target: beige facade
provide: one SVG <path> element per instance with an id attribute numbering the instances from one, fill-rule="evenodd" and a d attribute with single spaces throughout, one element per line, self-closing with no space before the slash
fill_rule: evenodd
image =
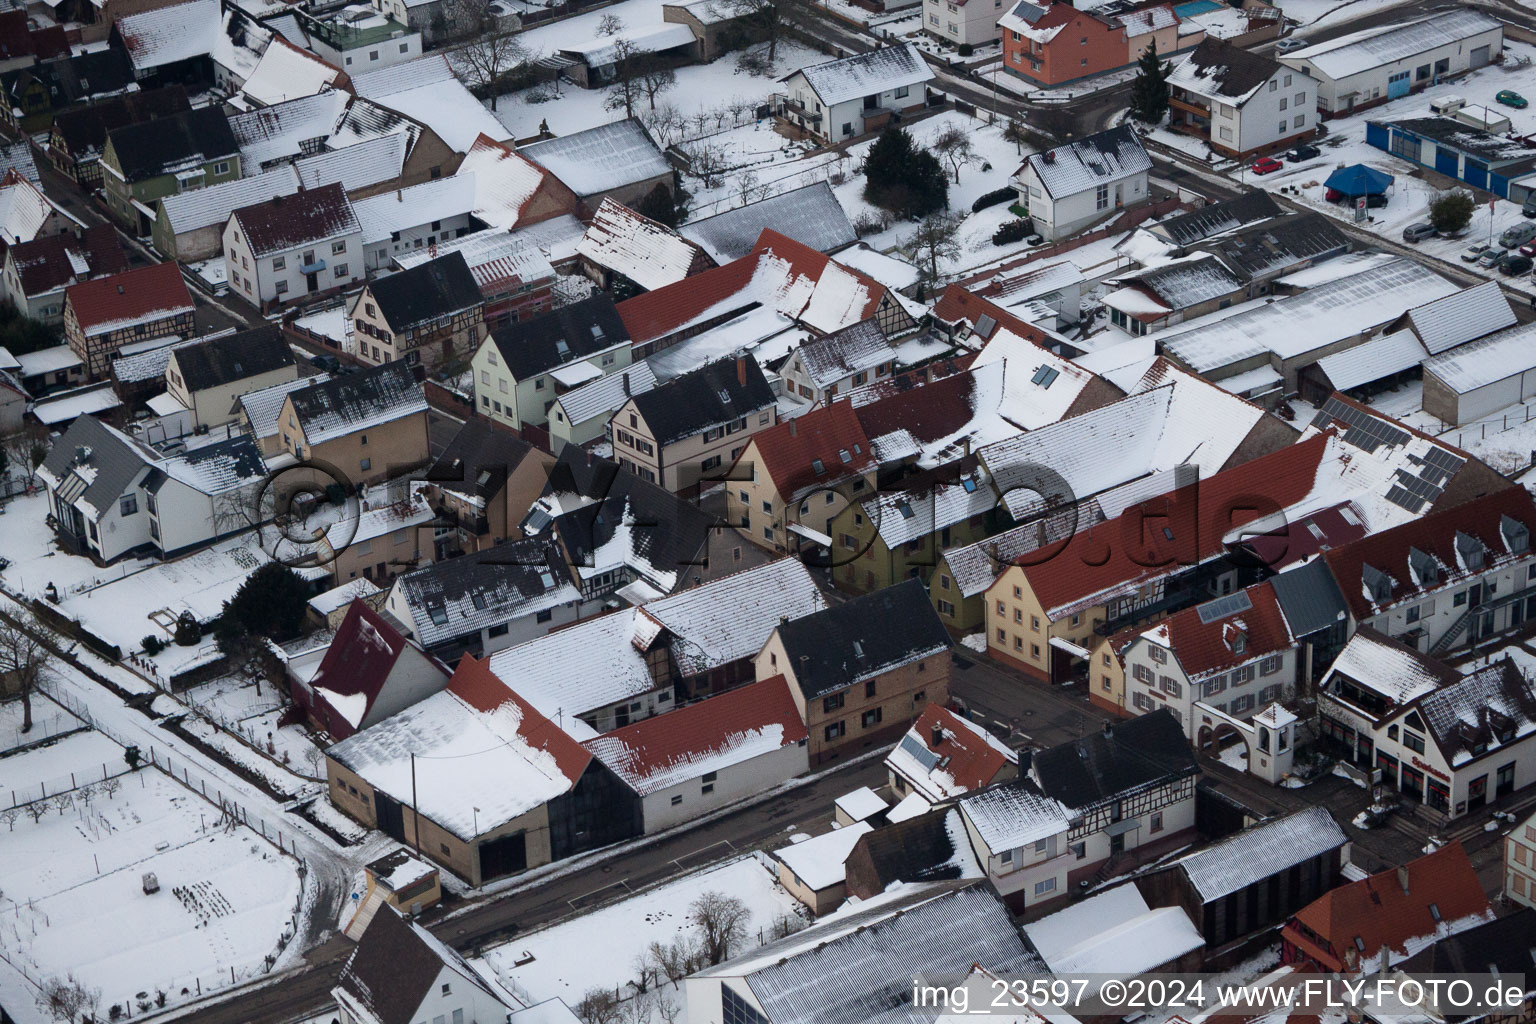
<path id="1" fill-rule="evenodd" d="M 1126 707 L 1124 663 L 1113 647 L 1108 638 L 1104 638 L 1093 651 L 1090 672 L 1090 700 L 1100 707 L 1121 715 L 1129 714 Z"/>
<path id="2" fill-rule="evenodd" d="M 1106 618 L 1107 606 L 1093 606 L 1054 622 L 1036 598 L 1022 566 L 1009 566 L 986 593 L 986 630 L 989 655 L 1043 681 L 1053 680 L 1051 639 L 1058 637 L 1076 646 L 1092 649 L 1097 646 L 1098 638 L 1094 631 Z"/>
<path id="3" fill-rule="evenodd" d="M 504 541 L 522 539 L 521 521 L 542 492 L 555 459 L 546 452 L 532 450 L 508 475 L 500 491 L 482 502 L 441 484 L 433 488 L 433 497 L 440 510 L 458 523 L 459 550 L 466 553 L 484 550 Z"/>
<path id="4" fill-rule="evenodd" d="M 487 335 L 483 302 L 472 308 L 441 317 L 398 333 L 384 318 L 373 298 L 372 285 L 367 285 L 351 302 L 349 308 L 359 360 L 366 364 L 377 365 L 406 357 L 408 353 L 416 352 L 424 365 L 434 368 L 469 360 Z"/>
<path id="5" fill-rule="evenodd" d="M 797 551 L 814 546 L 800 535 L 790 532 L 789 526 L 799 524 L 818 533 L 831 535 L 832 522 L 850 503 L 875 493 L 876 477 L 875 470 L 827 483 L 788 505 L 755 449 L 756 441 L 750 441 L 741 457 L 740 464 L 754 468 L 750 479 L 731 479 L 727 486 L 727 522 L 735 526 L 745 537 L 758 546 L 777 553 Z"/>
<path id="6" fill-rule="evenodd" d="M 1504 896 L 1515 903 L 1528 907 L 1536 907 L 1536 814 L 1532 814 L 1516 826 L 1505 838 L 1504 857 L 1505 874 L 1504 885 Z"/>
<path id="7" fill-rule="evenodd" d="M 195 426 L 216 427 L 233 422 L 238 418 L 234 408 L 240 396 L 263 388 L 297 379 L 300 370 L 295 363 L 260 374 L 199 391 L 189 389 L 173 350 L 168 363 L 165 378 L 167 392 L 191 412 Z"/>
<path id="8" fill-rule="evenodd" d="M 286 398 L 278 419 L 278 432 L 283 450 L 292 454 L 296 459 L 321 464 L 338 472 L 356 486 L 378 482 L 427 464 L 430 460 L 427 410 L 416 412 L 313 444 L 307 437 L 294 409 L 291 395 Z"/>
<path id="9" fill-rule="evenodd" d="M 723 479 L 727 467 L 740 457 L 751 435 L 774 425 L 777 421 L 777 408 L 772 406 L 750 411 L 739 419 L 680 439 L 664 446 L 659 444 L 631 398 L 610 420 L 614 458 L 626 469 L 675 493 L 681 493 L 698 487 L 702 479 Z"/>

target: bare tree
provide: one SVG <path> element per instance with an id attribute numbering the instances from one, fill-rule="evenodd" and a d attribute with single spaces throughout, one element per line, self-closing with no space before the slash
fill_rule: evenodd
<path id="1" fill-rule="evenodd" d="M 14 807 L 10 807 L 0 812 L 0 820 L 4 820 L 8 826 L 8 831 L 14 831 L 14 827 L 15 823 L 23 813 L 20 808 Z"/>
<path id="2" fill-rule="evenodd" d="M 101 990 L 87 988 L 70 973 L 63 978 L 55 977 L 43 981 L 37 1001 L 37 1006 L 57 1021 L 72 1022 L 92 1013 L 101 999 Z"/>
<path id="3" fill-rule="evenodd" d="M 970 134 L 959 125 L 950 125 L 941 131 L 931 144 L 932 150 L 951 166 L 956 184 L 960 182 L 960 168 L 974 159 L 975 153 Z"/>
<path id="4" fill-rule="evenodd" d="M 29 816 L 33 819 L 34 823 L 40 822 L 42 817 L 46 815 L 48 808 L 48 800 L 39 800 L 24 805 L 24 809 Z"/>
<path id="5" fill-rule="evenodd" d="M 48 450 L 47 440 L 23 428 L 0 439 L 0 450 L 3 450 L 5 463 L 9 472 L 22 474 L 28 487 L 33 485 L 36 471 L 46 457 Z"/>
<path id="6" fill-rule="evenodd" d="M 324 753 L 319 747 L 311 746 L 305 752 L 305 758 L 310 767 L 311 777 L 319 779 L 325 779 L 325 773 L 322 767 L 325 757 Z"/>
<path id="7" fill-rule="evenodd" d="M 575 1014 L 586 1024 L 619 1024 L 619 1013 L 618 1002 L 613 992 L 605 988 L 593 988 L 588 991 L 574 1009 Z"/>
<path id="8" fill-rule="evenodd" d="M 940 281 L 939 265 L 941 261 L 956 259 L 962 254 L 959 241 L 960 217 L 946 213 L 937 213 L 928 216 L 920 223 L 912 236 L 908 238 L 903 248 L 918 264 L 925 283 L 931 287 Z"/>
<path id="9" fill-rule="evenodd" d="M 649 992 L 641 991 L 630 999 L 618 1004 L 617 1013 L 618 1024 L 650 1024 L 653 1001 Z"/>
<path id="10" fill-rule="evenodd" d="M 646 54 L 637 60 L 635 77 L 641 89 L 645 93 L 652 113 L 656 110 L 657 96 L 677 85 L 675 71 L 659 57 L 653 54 Z"/>
<path id="11" fill-rule="evenodd" d="M 772 191 L 772 186 L 761 183 L 755 171 L 747 170 L 738 179 L 736 185 L 736 191 L 742 205 L 747 205 L 768 197 Z"/>
<path id="12" fill-rule="evenodd" d="M 52 799 L 52 804 L 61 816 L 69 809 L 73 807 L 74 801 L 72 794 L 68 792 L 56 794 Z"/>
<path id="13" fill-rule="evenodd" d="M 814 19 L 815 4 L 809 0 L 719 0 L 719 8 L 730 16 L 743 19 L 754 35 L 767 42 L 767 59 L 770 63 L 776 59 L 778 45 L 791 29 L 805 26 Z"/>
<path id="14" fill-rule="evenodd" d="M 729 958 L 733 949 L 745 939 L 749 910 L 743 900 L 712 890 L 699 895 L 689 907 L 689 917 L 694 923 L 700 939 L 703 953 L 709 965 L 717 965 Z"/>
<path id="15" fill-rule="evenodd" d="M 106 793 L 109 799 L 114 798 L 116 794 L 121 788 L 122 784 L 120 779 L 116 777 L 112 777 L 104 780 L 101 784 L 102 791 Z"/>
<path id="16" fill-rule="evenodd" d="M 681 1013 L 682 1007 L 673 994 L 664 989 L 658 989 L 655 994 L 655 1006 L 656 1014 L 661 1017 L 664 1024 L 675 1024 Z"/>
<path id="17" fill-rule="evenodd" d="M 643 91 L 637 75 L 640 53 L 633 43 L 626 37 L 620 36 L 613 42 L 615 78 L 604 101 L 604 108 L 612 111 L 623 110 L 625 118 L 634 117 L 634 109 Z"/>
<path id="18" fill-rule="evenodd" d="M 722 181 L 726 167 L 726 158 L 724 150 L 716 144 L 701 144 L 688 149 L 690 171 L 698 177 L 705 188 L 710 189 L 717 187 Z"/>
<path id="19" fill-rule="evenodd" d="M 600 36 L 609 37 L 618 35 L 624 27 L 624 23 L 621 17 L 610 12 L 604 14 L 599 21 L 598 32 Z"/>
<path id="20" fill-rule="evenodd" d="M 492 111 L 496 110 L 501 83 L 512 72 L 529 64 L 532 59 L 528 50 L 513 33 L 504 29 L 490 6 L 492 0 L 454 0 L 453 17 L 455 25 L 466 37 L 466 41 L 456 49 L 449 51 L 447 58 L 454 72 L 473 88 L 489 97 Z"/>
<path id="21" fill-rule="evenodd" d="M 1035 135 L 1019 115 L 1013 114 L 1002 131 L 1003 140 L 1015 143 L 1019 155 L 1022 155 L 1022 151 L 1025 145 L 1032 144 Z"/>
<path id="22" fill-rule="evenodd" d="M 0 620 L 0 676 L 10 676 L 20 695 L 23 707 L 22 733 L 27 733 L 33 728 L 32 696 L 39 684 L 52 654 L 37 638 L 45 629 L 30 612 L 18 612 L 12 617 Z"/>
<path id="23" fill-rule="evenodd" d="M 646 993 L 657 983 L 660 976 L 660 970 L 648 950 L 636 954 L 631 963 L 631 968 L 636 976 L 633 982 L 639 993 Z"/>

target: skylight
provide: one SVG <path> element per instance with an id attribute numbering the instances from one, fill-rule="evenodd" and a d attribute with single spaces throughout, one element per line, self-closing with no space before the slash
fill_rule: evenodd
<path id="1" fill-rule="evenodd" d="M 826 470 L 823 461 L 819 458 L 814 458 L 812 461 L 812 467 L 815 474 L 820 475 Z"/>
<path id="2" fill-rule="evenodd" d="M 851 457 L 850 452 L 846 449 L 839 449 L 839 457 L 844 464 L 851 463 Z"/>
<path id="3" fill-rule="evenodd" d="M 445 606 L 441 604 L 433 604 L 428 606 L 428 611 L 431 621 L 437 625 L 446 625 L 448 618 Z"/>
<path id="4" fill-rule="evenodd" d="M 1032 378 L 1032 383 L 1048 389 L 1054 381 L 1059 375 L 1059 371 L 1053 367 L 1042 365 L 1035 372 Z"/>
<path id="5" fill-rule="evenodd" d="M 903 518 L 909 520 L 914 518 L 915 514 L 910 504 L 903 500 L 898 507 Z"/>

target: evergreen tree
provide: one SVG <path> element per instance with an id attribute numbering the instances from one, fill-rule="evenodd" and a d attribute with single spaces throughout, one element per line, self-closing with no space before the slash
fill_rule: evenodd
<path id="1" fill-rule="evenodd" d="M 682 218 L 672 191 L 665 183 L 658 183 L 652 190 L 636 202 L 634 207 L 635 211 L 646 217 L 675 229 Z"/>
<path id="2" fill-rule="evenodd" d="M 1150 124 L 1158 124 L 1168 111 L 1170 93 L 1167 81 L 1172 64 L 1159 59 L 1155 42 L 1146 49 L 1138 63 L 1138 75 L 1134 81 L 1131 99 L 1131 115 L 1138 120 Z"/>
<path id="3" fill-rule="evenodd" d="M 225 603 L 223 613 L 215 628 L 216 639 L 221 649 L 228 653 L 249 638 L 264 637 L 281 641 L 298 636 L 305 615 L 307 601 L 314 594 L 310 585 L 289 567 L 279 562 L 267 562 L 248 576 L 233 598 Z"/>
<path id="4" fill-rule="evenodd" d="M 915 220 L 948 207 L 948 179 L 938 158 L 931 152 L 917 149 L 910 135 L 902 128 L 889 128 L 875 142 L 866 158 L 865 167 L 866 183 L 863 196 L 872 204 Z"/>

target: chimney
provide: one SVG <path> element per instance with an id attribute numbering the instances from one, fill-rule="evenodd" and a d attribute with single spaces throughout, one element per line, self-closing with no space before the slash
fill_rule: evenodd
<path id="1" fill-rule="evenodd" d="M 799 658 L 798 682 L 802 684 L 809 678 L 809 656 L 802 654 Z"/>
<path id="2" fill-rule="evenodd" d="M 791 438 L 797 437 L 797 420 L 792 418 L 789 421 L 789 434 Z"/>
<path id="3" fill-rule="evenodd" d="M 623 391 L 626 397 L 629 397 L 631 394 L 629 373 L 625 372 L 622 376 L 622 383 Z"/>
<path id="4" fill-rule="evenodd" d="M 941 746 L 944 738 L 942 726 L 938 723 L 934 723 L 931 728 L 930 747 L 935 749 Z"/>
<path id="5" fill-rule="evenodd" d="M 746 387 L 746 360 L 744 356 L 738 356 L 736 360 L 736 365 L 738 382 L 740 386 Z"/>
<path id="6" fill-rule="evenodd" d="M 963 440 L 963 456 L 968 459 L 971 454 L 971 438 L 968 434 Z"/>
<path id="7" fill-rule="evenodd" d="M 1405 894 L 1410 894 L 1409 873 L 1407 866 L 1399 866 L 1396 870 L 1398 882 Z"/>

